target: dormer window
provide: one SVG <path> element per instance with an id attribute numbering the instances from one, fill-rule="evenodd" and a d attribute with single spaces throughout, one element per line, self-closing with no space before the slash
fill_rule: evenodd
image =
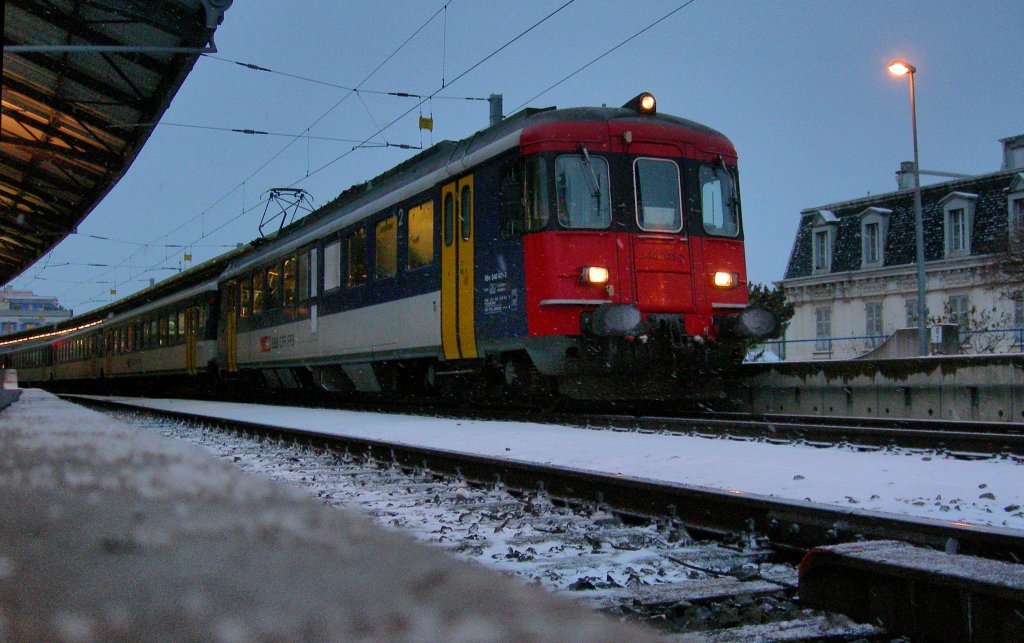
<path id="1" fill-rule="evenodd" d="M 884 250 L 888 228 L 888 219 L 893 211 L 883 208 L 871 207 L 860 213 L 862 240 L 862 266 L 866 268 L 884 265 Z"/>
<path id="2" fill-rule="evenodd" d="M 1007 190 L 1008 222 L 1011 235 L 1020 235 L 1024 228 L 1024 173 L 1018 173 L 1014 178 Z"/>
<path id="3" fill-rule="evenodd" d="M 953 192 L 942 199 L 939 203 L 943 210 L 944 216 L 944 245 L 946 257 L 954 257 L 970 255 L 971 250 L 971 241 L 975 204 L 978 198 L 976 194 L 961 192 Z"/>
<path id="4" fill-rule="evenodd" d="M 819 210 L 812 223 L 812 265 L 814 274 L 823 274 L 831 272 L 832 257 L 838 218 L 830 210 Z"/>

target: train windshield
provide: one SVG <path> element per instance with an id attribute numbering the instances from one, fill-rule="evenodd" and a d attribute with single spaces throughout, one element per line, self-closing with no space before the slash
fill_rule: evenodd
<path id="1" fill-rule="evenodd" d="M 721 166 L 713 166 L 705 165 L 700 168 L 699 176 L 701 185 L 701 195 L 704 230 L 710 235 L 734 237 L 738 235 L 739 227 L 734 178 L 730 172 Z"/>
<path id="2" fill-rule="evenodd" d="M 648 231 L 679 232 L 682 228 L 679 170 L 675 162 L 665 159 L 639 158 L 634 161 L 634 176 L 637 218 L 639 227 L 643 230 Z"/>
<path id="3" fill-rule="evenodd" d="M 555 175 L 559 223 L 566 228 L 592 228 L 604 229 L 610 226 L 609 173 L 607 161 L 601 157 L 577 155 L 558 156 L 555 165 Z"/>

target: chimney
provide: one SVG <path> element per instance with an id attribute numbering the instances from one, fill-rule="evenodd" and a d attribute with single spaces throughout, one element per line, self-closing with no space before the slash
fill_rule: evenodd
<path id="1" fill-rule="evenodd" d="M 1003 161 L 1002 170 L 1012 170 L 1024 168 L 1024 134 L 1016 136 L 1000 139 L 1000 141 L 1003 145 Z"/>
<path id="2" fill-rule="evenodd" d="M 896 177 L 899 190 L 906 190 L 914 188 L 914 163 L 911 161 L 903 161 L 900 165 L 900 170 L 896 172 Z"/>

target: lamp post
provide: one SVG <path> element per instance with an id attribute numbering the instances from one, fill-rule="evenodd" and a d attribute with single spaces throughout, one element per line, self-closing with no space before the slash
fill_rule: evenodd
<path id="1" fill-rule="evenodd" d="M 909 83 L 913 138 L 914 160 L 914 200 L 917 276 L 917 308 L 918 348 L 920 356 L 928 355 L 928 349 L 926 291 L 926 278 L 925 271 L 923 219 L 920 184 L 920 178 L 916 116 L 916 100 L 914 79 L 917 68 L 903 60 L 896 60 L 889 65 L 888 70 L 895 76 L 909 75 Z"/>

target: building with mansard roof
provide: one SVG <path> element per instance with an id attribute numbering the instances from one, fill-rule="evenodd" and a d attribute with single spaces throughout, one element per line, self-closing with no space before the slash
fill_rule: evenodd
<path id="1" fill-rule="evenodd" d="M 782 285 L 796 308 L 779 349 L 787 360 L 855 358 L 872 350 L 897 330 L 917 327 L 917 284 L 912 163 L 904 163 L 897 175 L 899 190 L 803 210 Z M 926 277 L 926 301 L 929 325 L 945 323 L 958 325 L 961 350 L 968 352 L 1003 352 L 1021 350 L 1024 324 L 1023 284 L 1009 283 L 996 266 L 1007 259 L 1008 241 L 1024 222 L 1024 135 L 1002 139 L 1004 159 L 999 172 L 950 180 L 921 187 Z"/>
<path id="2" fill-rule="evenodd" d="M 57 298 L 37 295 L 31 292 L 14 290 L 12 286 L 8 285 L 0 292 L 0 336 L 24 330 L 55 324 L 72 316 L 72 311 L 64 309 L 59 303 Z"/>

